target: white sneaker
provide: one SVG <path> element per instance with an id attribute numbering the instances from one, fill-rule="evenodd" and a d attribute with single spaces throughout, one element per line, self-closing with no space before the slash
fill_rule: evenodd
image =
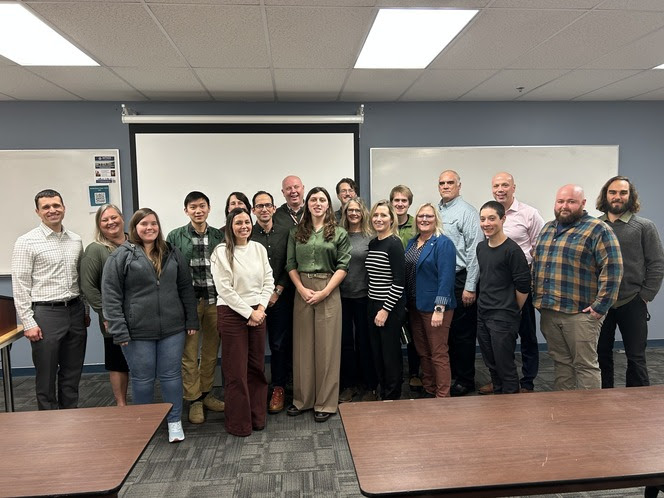
<path id="1" fill-rule="evenodd" d="M 169 443 L 179 442 L 184 440 L 185 436 L 183 431 L 182 424 L 179 420 L 178 422 L 168 423 Z"/>

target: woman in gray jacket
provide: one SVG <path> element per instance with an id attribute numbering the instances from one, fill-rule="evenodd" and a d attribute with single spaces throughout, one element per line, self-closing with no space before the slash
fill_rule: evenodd
<path id="1" fill-rule="evenodd" d="M 153 402 L 155 379 L 159 378 L 163 400 L 174 405 L 167 416 L 170 443 L 185 439 L 181 423 L 183 392 L 181 374 L 181 361 L 186 333 L 193 334 L 199 327 L 194 293 L 189 269 L 178 249 L 165 242 L 157 214 L 149 208 L 141 208 L 133 216 L 129 225 L 129 239 L 110 255 L 104 268 L 102 284 L 103 313 L 109 324 L 109 330 L 116 344 L 121 346 L 130 368 L 133 400 L 139 405 Z"/>

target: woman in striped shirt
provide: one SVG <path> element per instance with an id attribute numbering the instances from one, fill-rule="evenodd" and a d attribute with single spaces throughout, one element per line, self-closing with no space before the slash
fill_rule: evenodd
<path id="1" fill-rule="evenodd" d="M 382 399 L 399 399 L 401 394 L 403 361 L 401 351 L 401 328 L 405 318 L 405 298 L 404 294 L 405 278 L 405 262 L 403 246 L 398 234 L 398 220 L 394 209 L 389 201 L 381 200 L 372 207 L 370 218 L 377 236 L 369 244 L 369 250 L 366 260 L 366 267 L 369 277 L 368 306 L 370 337 L 376 371 L 379 380 Z"/>

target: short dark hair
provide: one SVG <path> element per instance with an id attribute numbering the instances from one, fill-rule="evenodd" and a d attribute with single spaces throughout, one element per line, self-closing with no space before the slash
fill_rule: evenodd
<path id="1" fill-rule="evenodd" d="M 235 196 L 236 198 L 244 203 L 247 209 L 249 209 L 251 205 L 247 197 L 244 193 L 235 191 L 236 192 L 231 192 L 227 198 L 225 208 L 225 216 L 228 217 L 229 213 L 229 206 L 231 198 L 231 197 Z"/>
<path id="2" fill-rule="evenodd" d="M 337 196 L 340 192 L 340 188 L 341 184 L 346 183 L 357 193 L 359 194 L 356 182 L 353 179 L 349 178 L 342 178 L 336 185 L 336 190 Z"/>
<path id="3" fill-rule="evenodd" d="M 184 200 L 184 205 L 185 209 L 188 205 L 188 204 L 196 200 L 200 199 L 204 199 L 208 205 L 209 207 L 210 205 L 210 201 L 207 195 L 199 191 L 193 191 L 188 194 L 187 195 Z"/>
<path id="4" fill-rule="evenodd" d="M 274 200 L 273 196 L 269 192 L 262 190 L 260 190 L 253 195 L 252 200 L 251 206 L 252 208 L 255 206 L 255 202 L 256 198 L 260 195 L 266 195 L 270 197 L 271 201 L 271 202 L 274 206 Z"/>
<path id="5" fill-rule="evenodd" d="M 481 208 L 480 207 L 480 212 L 486 208 L 492 209 L 495 210 L 498 215 L 501 219 L 505 217 L 505 207 L 500 203 L 494 200 L 492 200 L 483 204 Z"/>
<path id="6" fill-rule="evenodd" d="M 629 186 L 629 200 L 626 209 L 632 213 L 638 213 L 640 209 L 640 203 L 638 193 L 635 187 L 626 176 L 617 175 L 611 178 L 604 184 L 596 201 L 596 209 L 601 212 L 606 213 L 609 211 L 609 204 L 607 200 L 607 196 L 609 185 L 615 181 L 626 181 Z"/>
<path id="7" fill-rule="evenodd" d="M 44 198 L 59 197 L 61 202 L 64 207 L 64 202 L 60 193 L 52 189 L 46 189 L 41 191 L 36 194 L 34 199 L 36 208 L 39 209 L 39 199 Z"/>

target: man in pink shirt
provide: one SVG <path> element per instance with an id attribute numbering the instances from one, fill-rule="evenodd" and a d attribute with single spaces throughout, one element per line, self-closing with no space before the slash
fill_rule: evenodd
<path id="1" fill-rule="evenodd" d="M 539 234 L 544 224 L 544 220 L 537 209 L 517 200 L 514 196 L 516 185 L 511 174 L 502 171 L 492 178 L 492 192 L 494 199 L 505 207 L 506 219 L 503 228 L 506 235 L 520 246 L 526 257 L 528 264 L 532 264 L 532 252 Z M 535 312 L 532 302 L 532 294 L 529 293 L 526 302 L 523 306 L 519 331 L 522 359 L 522 376 L 520 380 L 521 392 L 532 392 L 534 388 L 534 380 L 537 375 L 539 366 L 539 353 L 536 332 Z M 490 383 L 478 389 L 480 394 L 491 394 L 494 386 Z"/>

